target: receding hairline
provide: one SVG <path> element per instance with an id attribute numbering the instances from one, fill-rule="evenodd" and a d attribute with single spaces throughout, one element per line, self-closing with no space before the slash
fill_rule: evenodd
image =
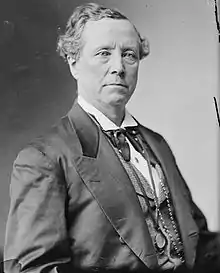
<path id="1" fill-rule="evenodd" d="M 141 42 L 141 40 L 140 33 L 138 31 L 135 25 L 128 19 L 119 19 L 104 17 L 106 18 L 102 18 L 97 20 L 92 20 L 92 19 L 87 21 L 85 24 L 81 33 L 81 37 L 87 27 L 89 23 L 99 23 L 101 21 L 110 21 L 115 22 L 113 21 L 117 22 L 121 21 L 128 22 L 132 27 L 134 31 L 137 35 L 137 36 Z"/>
<path id="2" fill-rule="evenodd" d="M 87 3 L 87 4 L 77 7 L 72 14 L 69 19 L 66 26 L 66 30 L 64 34 L 59 35 L 57 46 L 57 52 L 59 52 L 60 56 L 66 59 L 68 55 L 75 56 L 76 60 L 80 54 L 80 50 L 81 50 L 85 42 L 84 40 L 82 44 L 82 35 L 86 26 L 88 22 L 99 21 L 105 19 L 109 19 L 117 21 L 122 20 L 128 21 L 133 27 L 138 37 L 138 41 L 140 50 L 140 59 L 145 58 L 149 53 L 149 44 L 146 38 L 142 36 L 137 28 L 133 22 L 125 15 L 115 8 L 105 8 L 105 7 L 95 3 Z"/>
<path id="3" fill-rule="evenodd" d="M 87 29 L 88 25 L 88 23 L 95 23 L 101 21 L 122 21 L 127 22 L 131 25 L 133 29 L 136 34 L 137 38 L 137 42 L 140 44 L 141 43 L 141 39 L 140 35 L 135 26 L 129 19 L 123 19 L 125 18 L 120 19 L 116 18 L 117 19 L 113 18 L 105 17 L 97 20 L 93 20 L 93 19 L 87 21 L 83 27 L 80 37 L 81 45 L 80 47 L 81 51 L 84 45 L 85 45 L 86 41 L 84 38 L 84 34 L 86 29 Z"/>

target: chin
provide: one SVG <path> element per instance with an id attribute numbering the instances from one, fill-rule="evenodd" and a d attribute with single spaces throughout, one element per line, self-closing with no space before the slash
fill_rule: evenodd
<path id="1" fill-rule="evenodd" d="M 113 106 L 120 106 L 122 107 L 123 106 L 124 108 L 127 103 L 129 99 L 130 98 L 128 98 L 124 96 L 119 96 L 109 101 L 108 104 L 112 105 Z"/>
<path id="2" fill-rule="evenodd" d="M 114 90 L 114 92 L 109 92 L 103 93 L 102 100 L 104 103 L 104 104 L 113 106 L 114 107 L 118 106 L 125 107 L 125 106 L 129 100 L 132 94 L 128 91 L 130 90 L 121 89 L 119 90 Z"/>

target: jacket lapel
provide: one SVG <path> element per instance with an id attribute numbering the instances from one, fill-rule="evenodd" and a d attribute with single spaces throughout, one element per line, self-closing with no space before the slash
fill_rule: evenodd
<path id="1" fill-rule="evenodd" d="M 174 206 L 177 218 L 179 225 L 185 251 L 185 256 L 186 262 L 190 267 L 194 264 L 196 253 L 196 247 L 198 239 L 198 228 L 195 222 L 192 217 L 190 204 L 188 199 L 186 190 L 183 186 L 184 181 L 180 173 L 173 157 L 168 146 L 164 144 L 161 140 L 157 140 L 155 135 L 144 127 L 140 126 L 140 132 L 160 163 L 168 183 Z"/>
<path id="2" fill-rule="evenodd" d="M 155 268 L 157 261 L 151 238 L 139 203 L 137 197 L 126 172 L 122 166 L 112 147 L 107 139 L 100 129 L 91 118 L 87 115 L 77 103 L 75 103 L 68 116 L 78 137 L 82 148 L 81 153 L 73 151 L 73 159 L 78 172 L 86 185 L 97 201 L 106 216 L 118 234 L 122 241 L 128 245 L 131 249 L 142 261 L 148 268 Z"/>

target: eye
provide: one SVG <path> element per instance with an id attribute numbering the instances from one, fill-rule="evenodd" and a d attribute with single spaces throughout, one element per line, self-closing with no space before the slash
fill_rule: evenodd
<path id="1" fill-rule="evenodd" d="M 122 54 L 123 58 L 124 58 L 129 62 L 135 62 L 138 58 L 136 53 L 132 51 L 126 51 Z"/>
<path id="2" fill-rule="evenodd" d="M 111 54 L 110 51 L 106 50 L 100 50 L 97 54 L 96 52 L 96 56 L 106 57 L 110 55 Z"/>

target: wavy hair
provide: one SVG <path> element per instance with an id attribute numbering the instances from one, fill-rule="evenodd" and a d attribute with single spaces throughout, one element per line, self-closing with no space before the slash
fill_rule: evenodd
<path id="1" fill-rule="evenodd" d="M 66 60 L 67 56 L 70 56 L 77 60 L 79 59 L 82 46 L 81 36 L 85 26 L 88 21 L 96 21 L 100 20 L 104 18 L 109 18 L 117 20 L 126 20 L 130 21 L 128 18 L 116 9 L 112 8 L 107 8 L 103 6 L 99 5 L 95 3 L 87 3 L 76 8 L 70 17 L 67 23 L 65 33 L 58 37 L 57 47 L 57 51 L 60 55 L 62 57 Z M 148 42 L 146 38 L 142 37 L 134 25 L 133 25 L 136 31 L 140 40 L 139 46 L 140 58 L 141 60 L 149 54 L 149 46 Z"/>

